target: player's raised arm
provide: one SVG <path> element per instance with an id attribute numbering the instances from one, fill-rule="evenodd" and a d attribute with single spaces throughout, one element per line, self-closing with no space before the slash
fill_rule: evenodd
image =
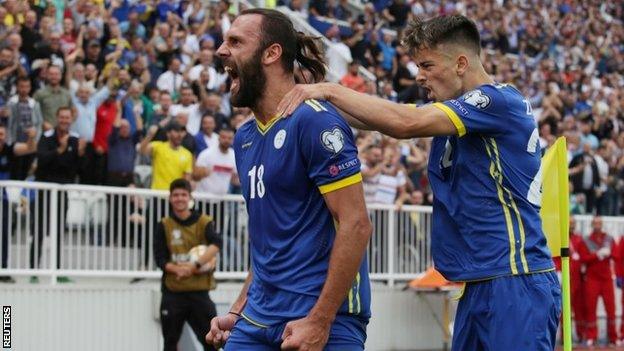
<path id="1" fill-rule="evenodd" d="M 301 84 L 294 87 L 284 98 L 278 107 L 278 112 L 284 115 L 290 115 L 300 103 L 308 99 L 319 99 L 329 101 L 350 118 L 346 118 L 351 125 L 357 128 L 376 130 L 396 138 L 406 138 L 458 134 L 458 129 L 445 112 L 436 106 L 430 105 L 415 108 L 414 106 L 399 104 L 373 96 L 361 93 L 334 83 L 321 83 L 317 84 Z M 353 123 L 352 118 L 360 123 Z"/>

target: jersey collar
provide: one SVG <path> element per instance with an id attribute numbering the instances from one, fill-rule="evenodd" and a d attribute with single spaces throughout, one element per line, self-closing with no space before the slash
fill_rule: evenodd
<path id="1" fill-rule="evenodd" d="M 281 117 L 280 115 L 277 115 L 273 117 L 265 124 L 255 117 L 254 116 L 256 123 L 257 128 L 262 135 L 265 135 L 268 131 Z"/>

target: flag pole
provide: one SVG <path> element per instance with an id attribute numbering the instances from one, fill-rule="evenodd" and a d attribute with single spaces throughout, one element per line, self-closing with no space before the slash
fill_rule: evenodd
<path id="1" fill-rule="evenodd" d="M 563 334 L 563 351 L 572 351 L 571 316 L 570 281 L 569 244 L 569 185 L 567 159 L 567 150 L 565 138 L 562 138 L 561 143 L 557 149 L 557 163 L 559 170 L 557 173 L 559 190 L 559 224 L 561 239 L 561 246 L 562 280 L 562 312 Z"/>

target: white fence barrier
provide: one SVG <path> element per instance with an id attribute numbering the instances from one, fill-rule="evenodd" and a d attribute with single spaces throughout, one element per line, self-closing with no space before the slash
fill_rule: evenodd
<path id="1" fill-rule="evenodd" d="M 82 276 L 133 277 L 159 277 L 161 273 L 155 265 L 152 248 L 154 229 L 160 218 L 168 214 L 167 192 L 144 189 L 6 181 L 0 181 L 0 238 L 1 275 Z M 393 206 L 369 206 L 374 232 L 369 249 L 369 261 L 371 276 L 374 280 L 389 281 L 413 279 L 431 264 L 429 235 L 431 222 L 429 207 L 407 206 L 398 211 Z M 247 215 L 242 197 L 235 195 L 213 197 L 195 194 L 195 205 L 197 209 L 212 216 L 224 240 L 216 276 L 223 279 L 244 279 L 249 265 Z"/>
<path id="2" fill-rule="evenodd" d="M 160 218 L 168 214 L 167 192 L 144 189 L 6 181 L 0 181 L 0 275 L 84 276 L 133 277 L 159 277 L 161 273 L 155 265 L 152 248 L 154 229 Z M 411 280 L 432 264 L 430 245 L 431 221 L 431 207 L 405 206 L 400 209 L 384 205 L 369 205 L 369 212 L 375 230 L 369 246 L 369 264 L 371 279 L 391 283 L 398 280 Z M 212 197 L 195 194 L 196 208 L 214 218 L 216 227 L 224 239 L 216 276 L 222 279 L 244 279 L 249 265 L 249 248 L 246 210 L 242 197 L 235 195 Z M 624 217 L 604 217 L 604 229 L 615 237 L 624 233 Z M 591 216 L 577 216 L 577 227 L 586 235 L 591 229 Z"/>

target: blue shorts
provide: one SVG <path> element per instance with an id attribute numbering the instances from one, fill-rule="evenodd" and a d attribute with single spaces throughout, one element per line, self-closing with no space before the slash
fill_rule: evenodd
<path id="1" fill-rule="evenodd" d="M 561 288 L 555 271 L 523 275 L 501 277 L 481 282 L 467 283 L 456 314 L 452 347 L 452 351 L 496 350 L 517 351 L 551 351 L 555 349 L 556 337 L 561 310 Z"/>
<path id="2" fill-rule="evenodd" d="M 239 318 L 226 343 L 224 350 L 227 351 L 250 350 L 257 351 L 279 351 L 282 340 L 282 336 L 286 323 L 282 323 L 274 326 L 262 327 L 253 324 L 244 318 Z M 329 339 L 324 349 L 326 351 L 363 351 L 366 338 L 366 325 L 367 323 L 355 317 L 338 315 L 331 327 Z"/>

